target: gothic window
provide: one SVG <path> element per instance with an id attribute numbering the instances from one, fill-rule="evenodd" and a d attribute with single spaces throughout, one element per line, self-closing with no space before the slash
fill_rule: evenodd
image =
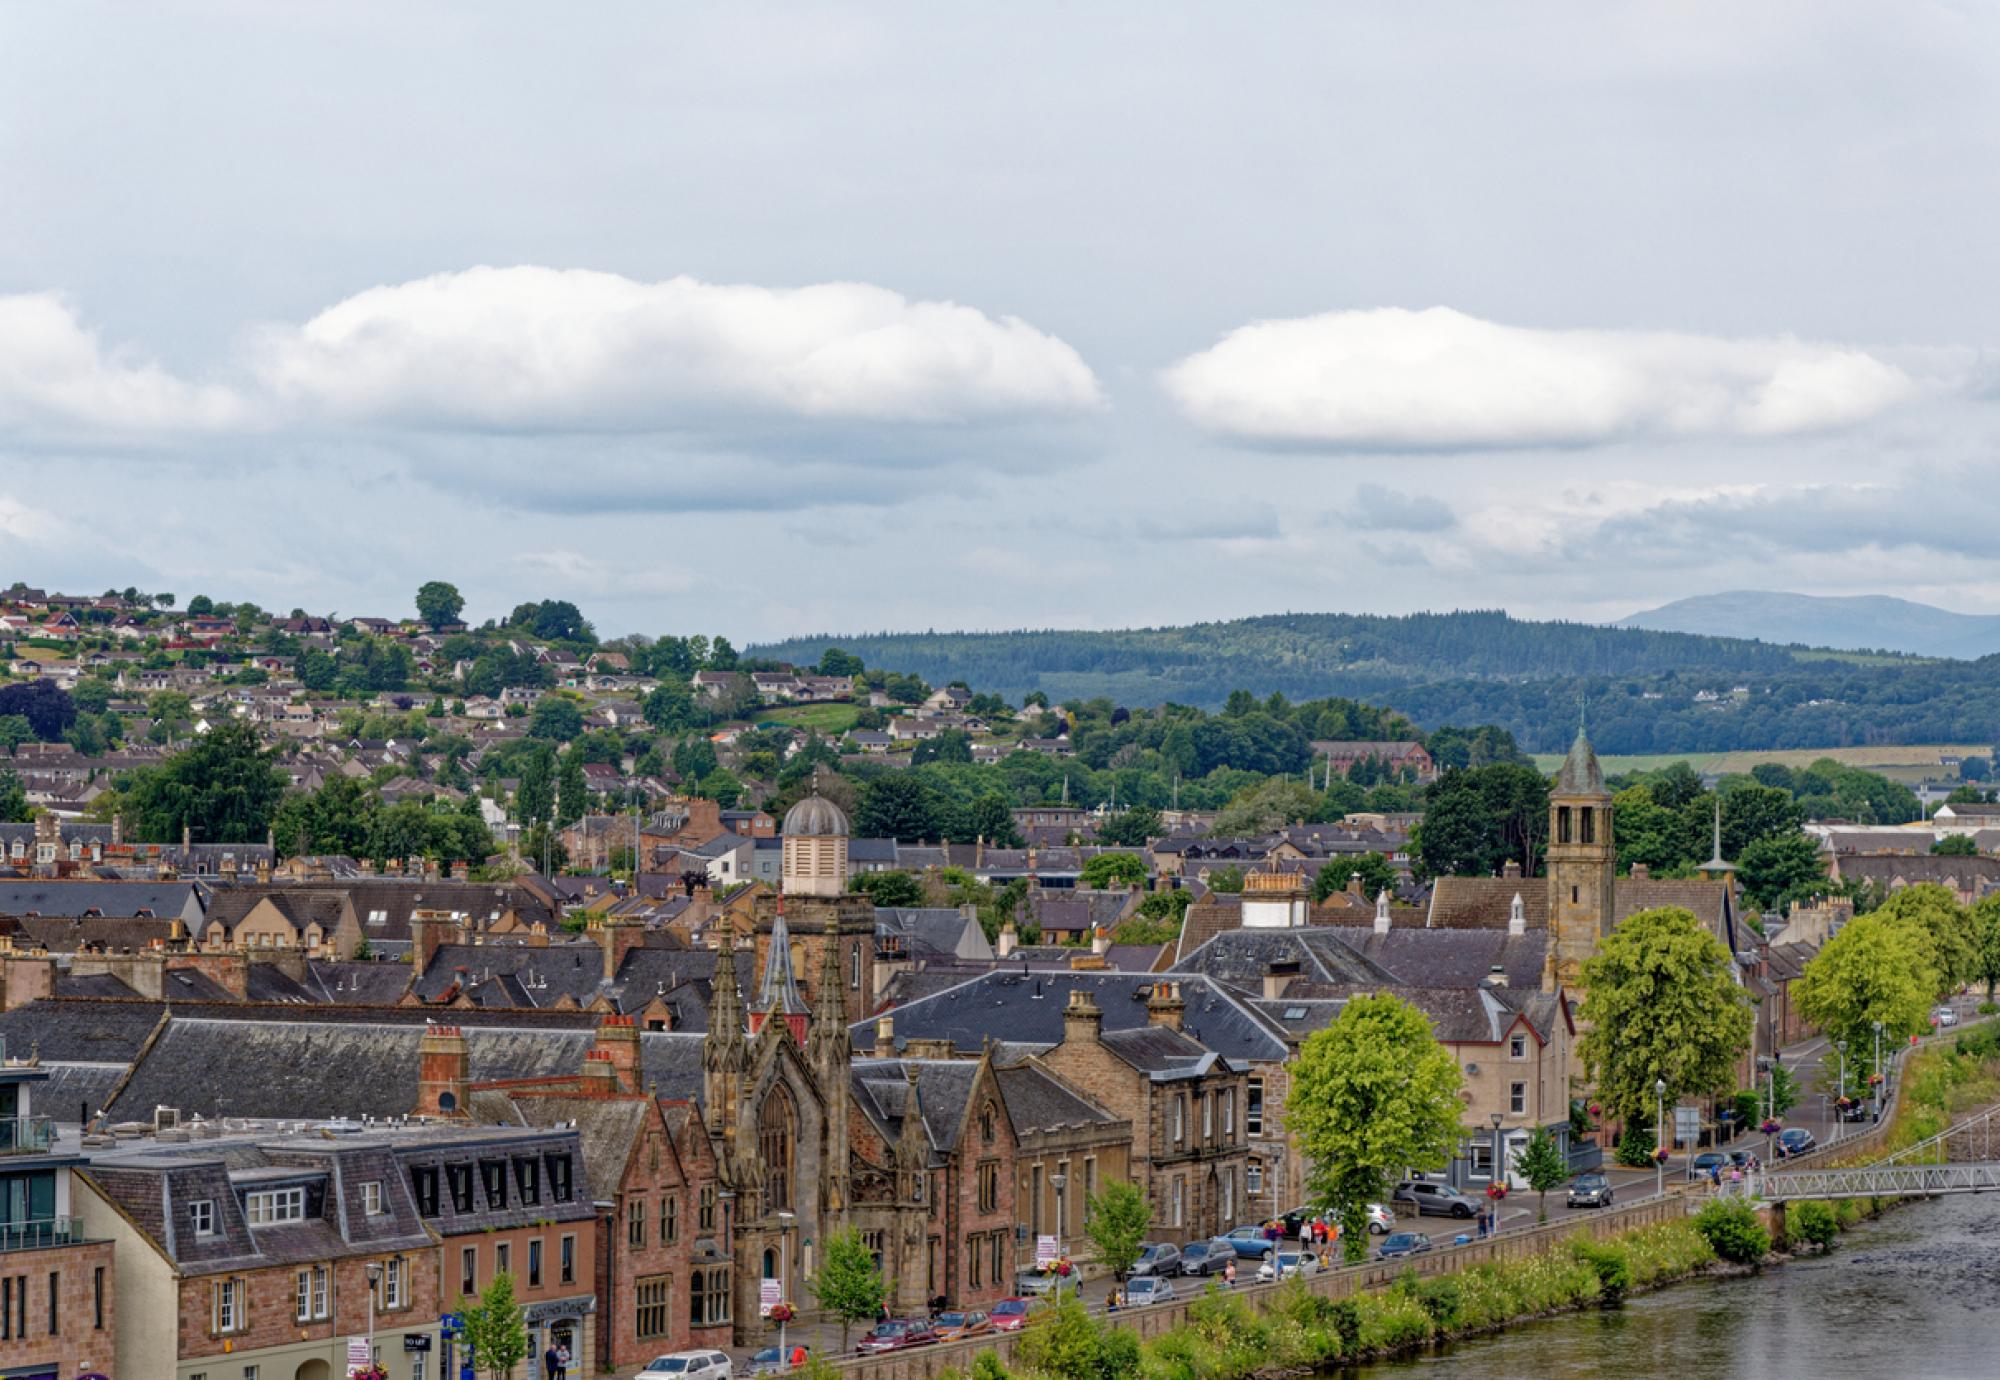
<path id="1" fill-rule="evenodd" d="M 1568 844 L 1572 839 L 1572 815 L 1571 806 L 1558 806 L 1557 813 L 1557 843 Z"/>
<path id="2" fill-rule="evenodd" d="M 790 1094 L 780 1085 L 774 1087 L 764 1100 L 759 1117 L 758 1142 L 759 1156 L 766 1173 L 766 1208 L 771 1211 L 783 1211 L 792 1209 L 792 1183 L 795 1136 L 795 1117 Z"/>
<path id="3" fill-rule="evenodd" d="M 994 1142 L 996 1133 L 995 1128 L 996 1122 L 994 1105 L 990 1102 L 983 1105 L 980 1116 L 980 1133 L 982 1142 L 990 1144 Z"/>
<path id="4" fill-rule="evenodd" d="M 1592 844 L 1596 843 L 1595 834 L 1595 822 L 1597 814 L 1596 810 L 1587 808 L 1580 811 L 1580 818 L 1581 840 L 1584 844 Z"/>

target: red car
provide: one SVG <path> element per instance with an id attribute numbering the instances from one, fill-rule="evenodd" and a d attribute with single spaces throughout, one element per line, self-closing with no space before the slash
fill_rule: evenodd
<path id="1" fill-rule="evenodd" d="M 857 1344 L 857 1350 L 865 1355 L 911 1348 L 935 1343 L 939 1339 L 927 1322 L 908 1319 L 894 1319 L 881 1322 Z"/>
<path id="2" fill-rule="evenodd" d="M 1019 1297 L 1012 1297 L 998 1301 L 991 1310 L 990 1317 L 994 1330 L 1000 1332 L 1013 1332 L 1022 1330 L 1027 1320 L 1031 1300 Z"/>

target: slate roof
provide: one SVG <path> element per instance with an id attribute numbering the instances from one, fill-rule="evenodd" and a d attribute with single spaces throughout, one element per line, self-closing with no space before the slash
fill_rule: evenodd
<path id="1" fill-rule="evenodd" d="M 37 1048 L 45 1064 L 55 1062 L 129 1063 L 158 1025 L 167 1008 L 164 1002 L 99 1001 L 58 997 L 32 1003 L 0 1014 L 0 1033 L 10 1054 L 18 1058 Z"/>
<path id="2" fill-rule="evenodd" d="M 1457 876 L 1439 876 L 1434 882 L 1426 924 L 1433 928 L 1507 928 L 1513 896 L 1521 895 L 1527 929 L 1546 928 L 1549 920 L 1548 887 L 1546 878 Z"/>
<path id="3" fill-rule="evenodd" d="M 615 1200 L 635 1141 L 641 1133 L 653 1104 L 641 1099 L 546 1095 L 510 1097 L 502 1090 L 478 1090 L 472 1096 L 471 1114 L 474 1120 L 494 1124 L 551 1127 L 573 1124 L 580 1138 L 588 1191 L 593 1201 L 603 1203 Z"/>
<path id="4" fill-rule="evenodd" d="M 908 1102 L 907 1070 L 916 1069 L 918 1100 L 929 1145 L 942 1155 L 954 1148 L 981 1065 L 969 1060 L 856 1059 L 850 1067 L 850 1082 L 858 1103 L 891 1142 L 900 1136 Z"/>
<path id="5" fill-rule="evenodd" d="M 1120 1030 L 1105 1030 L 1100 1037 L 1102 1045 L 1135 1069 L 1157 1080 L 1205 1073 L 1214 1065 L 1215 1055 L 1200 1042 L 1182 1032 L 1163 1025 L 1147 1025 Z"/>
<path id="6" fill-rule="evenodd" d="M 1083 1126 L 1111 1127 L 1124 1124 L 1035 1061 L 1031 1060 L 1004 1066 L 995 1063 L 994 1073 L 1009 1119 L 1019 1137 L 1056 1133 Z"/>
<path id="7" fill-rule="evenodd" d="M 1634 879 L 1621 877 L 1615 880 L 1613 926 L 1637 911 L 1666 907 L 1679 907 L 1690 911 L 1715 934 L 1726 935 L 1725 925 L 1733 918 L 1730 907 L 1731 892 L 1727 883 L 1702 879 Z"/>
<path id="8" fill-rule="evenodd" d="M 971 950 L 965 957 L 977 957 L 992 952 L 975 918 L 968 917 L 955 908 L 878 908 L 875 913 L 877 938 L 895 936 L 902 938 L 905 953 L 913 957 L 932 956 L 957 957 L 963 945 Z"/>
<path id="9" fill-rule="evenodd" d="M 290 922 L 296 932 L 303 933 L 308 925 L 317 924 L 324 934 L 331 934 L 342 916 L 343 896 L 338 891 L 315 888 L 284 889 L 259 887 L 244 889 L 225 889 L 217 894 L 204 918 L 204 926 L 220 922 L 229 933 L 256 907 L 268 900 L 279 915 Z"/>
<path id="10" fill-rule="evenodd" d="M 0 880 L 0 913 L 21 916 L 82 916 L 92 912 L 105 917 L 130 917 L 142 914 L 163 918 L 179 916 L 190 910 L 200 914 L 205 892 L 197 883 L 186 881 L 159 882 L 50 879 Z"/>
<path id="11" fill-rule="evenodd" d="M 1609 798 L 1600 766 L 1584 729 L 1579 727 L 1578 733 L 1556 777 L 1551 793 L 1555 796 L 1595 796 Z"/>
<path id="12" fill-rule="evenodd" d="M 989 1038 L 1011 1045 L 1048 1048 L 1063 1039 L 1063 1008 L 1072 990 L 1086 990 L 1104 1013 L 1103 1029 L 1107 1034 L 1148 1024 L 1146 1001 L 1155 980 L 1149 975 L 1093 970 L 1022 971 L 1003 968 L 893 1009 L 896 1037 L 950 1038 L 960 1053 L 978 1053 Z M 1184 1028 L 1205 1047 L 1234 1062 L 1281 1061 L 1286 1053 L 1281 1038 L 1264 1020 L 1220 984 L 1198 974 L 1183 979 Z M 874 1051 L 875 1022 L 871 1018 L 854 1024 L 850 1035 L 857 1053 Z"/>
<path id="13" fill-rule="evenodd" d="M 17 947 L 40 949 L 52 953 L 73 953 L 87 949 L 104 952 L 137 951 L 172 940 L 176 916 L 153 917 L 53 915 L 5 917 L 0 926 L 15 936 Z"/>
<path id="14" fill-rule="evenodd" d="M 1392 983 L 1398 980 L 1393 973 L 1371 961 L 1343 939 L 1346 932 L 1308 927 L 1293 929 L 1236 929 L 1216 936 L 1173 966 L 1172 972 L 1199 973 L 1251 993 L 1261 993 L 1264 974 L 1273 962 L 1297 962 L 1302 976 L 1314 981 L 1354 983 Z"/>

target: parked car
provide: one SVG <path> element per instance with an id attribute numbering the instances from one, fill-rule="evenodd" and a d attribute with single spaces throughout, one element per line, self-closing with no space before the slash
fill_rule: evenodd
<path id="1" fill-rule="evenodd" d="M 639 1374 L 642 1380 L 655 1380 L 659 1377 L 669 1377 L 673 1380 L 731 1380 L 734 1371 L 730 1358 L 724 1352 L 711 1350 L 690 1350 L 660 1355 L 649 1362 Z"/>
<path id="2" fill-rule="evenodd" d="M 935 1331 L 924 1321 L 913 1319 L 890 1319 L 879 1323 L 857 1343 L 857 1350 L 865 1354 L 884 1353 L 936 1343 L 939 1339 Z"/>
<path id="3" fill-rule="evenodd" d="M 1031 1300 L 1020 1297 L 1011 1297 L 997 1301 L 991 1310 L 990 1319 L 994 1330 L 998 1332 L 1013 1332 L 1021 1330 L 1027 1322 Z"/>
<path id="4" fill-rule="evenodd" d="M 993 1331 L 993 1324 L 987 1313 L 979 1311 L 952 1310 L 935 1315 L 931 1324 L 940 1342 L 954 1341 L 963 1338 L 982 1335 Z"/>
<path id="5" fill-rule="evenodd" d="M 1948 1005 L 1939 1005 L 1934 1012 L 1935 1021 L 1939 1027 L 1947 1027 L 1956 1025 L 1958 1020 L 1955 1010 Z"/>
<path id="6" fill-rule="evenodd" d="M 809 1361 L 811 1356 L 810 1348 L 800 1343 L 792 1343 L 782 1350 L 775 1345 L 757 1350 L 749 1360 L 748 1375 L 754 1377 L 780 1374 L 792 1369 L 798 1369 L 797 1365 L 787 1365 L 784 1360 L 785 1353 L 805 1353 L 805 1359 Z"/>
<path id="7" fill-rule="evenodd" d="M 1171 1301 L 1175 1296 L 1174 1284 L 1171 1279 L 1161 1276 L 1143 1276 L 1127 1280 L 1124 1292 L 1125 1306 L 1136 1307 Z"/>
<path id="8" fill-rule="evenodd" d="M 1214 1238 L 1207 1240 L 1191 1242 L 1180 1250 L 1180 1270 L 1183 1275 L 1204 1276 L 1220 1272 L 1232 1261 L 1238 1258 L 1234 1243 L 1224 1238 Z"/>
<path id="9" fill-rule="evenodd" d="M 1600 1172 L 1586 1172 L 1575 1177 L 1568 1186 L 1566 1202 L 1568 1207 L 1609 1207 L 1613 1201 L 1613 1188 L 1607 1176 Z"/>
<path id="10" fill-rule="evenodd" d="M 1687 1167 L 1687 1178 L 1692 1181 L 1710 1178 L 1717 1168 L 1726 1170 L 1730 1162 L 1728 1156 L 1718 1151 L 1705 1151 L 1694 1156 Z"/>
<path id="11" fill-rule="evenodd" d="M 1800 1127 L 1792 1127 L 1779 1131 L 1775 1138 L 1778 1145 L 1782 1145 L 1787 1156 L 1795 1156 L 1805 1154 L 1817 1148 L 1817 1141 L 1810 1131 Z"/>
<path id="12" fill-rule="evenodd" d="M 1474 1217 L 1479 1210 L 1478 1205 L 1472 1198 L 1442 1183 L 1428 1181 L 1406 1180 L 1398 1185 L 1392 1197 L 1392 1202 L 1413 1207 L 1419 1215 L 1438 1215 L 1466 1219 Z"/>
<path id="13" fill-rule="evenodd" d="M 1179 1247 L 1171 1243 L 1160 1242 L 1146 1245 L 1141 1251 L 1137 1260 L 1127 1272 L 1129 1277 L 1138 1277 L 1152 1275 L 1173 1275 L 1180 1271 L 1182 1253 Z"/>
<path id="14" fill-rule="evenodd" d="M 1842 1120 L 1849 1123 L 1866 1122 L 1871 1119 L 1872 1109 L 1870 1101 L 1858 1095 L 1850 1105 L 1839 1113 Z"/>
<path id="15" fill-rule="evenodd" d="M 1383 1235 L 1396 1230 L 1396 1221 L 1394 1214 L 1388 1207 L 1381 1204 L 1369 1204 L 1367 1210 L 1368 1230 L 1371 1235 Z"/>
<path id="16" fill-rule="evenodd" d="M 1433 1245 L 1427 1234 L 1415 1232 L 1395 1232 L 1385 1238 L 1378 1249 L 1378 1259 L 1392 1259 L 1430 1251 Z"/>
<path id="17" fill-rule="evenodd" d="M 1074 1271 L 1066 1276 L 1051 1271 L 1031 1270 L 1022 1273 L 1017 1280 L 1017 1289 L 1021 1294 L 1044 1298 L 1054 1298 L 1066 1293 L 1081 1295 L 1081 1273 Z"/>
<path id="18" fill-rule="evenodd" d="M 1240 1259 L 1261 1260 L 1273 1247 L 1273 1243 L 1265 1236 L 1265 1228 L 1260 1225 L 1237 1227 L 1218 1239 L 1228 1241 Z"/>
<path id="19" fill-rule="evenodd" d="M 1288 1250 L 1277 1252 L 1274 1257 L 1267 1258 L 1259 1267 L 1258 1278 L 1261 1283 L 1296 1277 L 1308 1277 L 1318 1270 L 1317 1258 L 1309 1251 Z"/>

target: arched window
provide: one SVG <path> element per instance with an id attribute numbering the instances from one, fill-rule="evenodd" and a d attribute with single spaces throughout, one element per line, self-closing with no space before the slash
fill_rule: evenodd
<path id="1" fill-rule="evenodd" d="M 995 1126 L 996 1122 L 994 1105 L 988 1101 L 982 1108 L 979 1121 L 982 1142 L 990 1144 L 995 1140 Z"/>
<path id="2" fill-rule="evenodd" d="M 858 942 L 850 946 L 850 988 L 857 990 L 861 987 L 861 949 Z"/>
<path id="3" fill-rule="evenodd" d="M 766 1206 L 768 1211 L 786 1211 L 793 1207 L 793 1178 L 796 1119 L 790 1094 L 782 1085 L 774 1086 L 763 1102 L 758 1122 L 758 1152 L 766 1173 Z"/>

